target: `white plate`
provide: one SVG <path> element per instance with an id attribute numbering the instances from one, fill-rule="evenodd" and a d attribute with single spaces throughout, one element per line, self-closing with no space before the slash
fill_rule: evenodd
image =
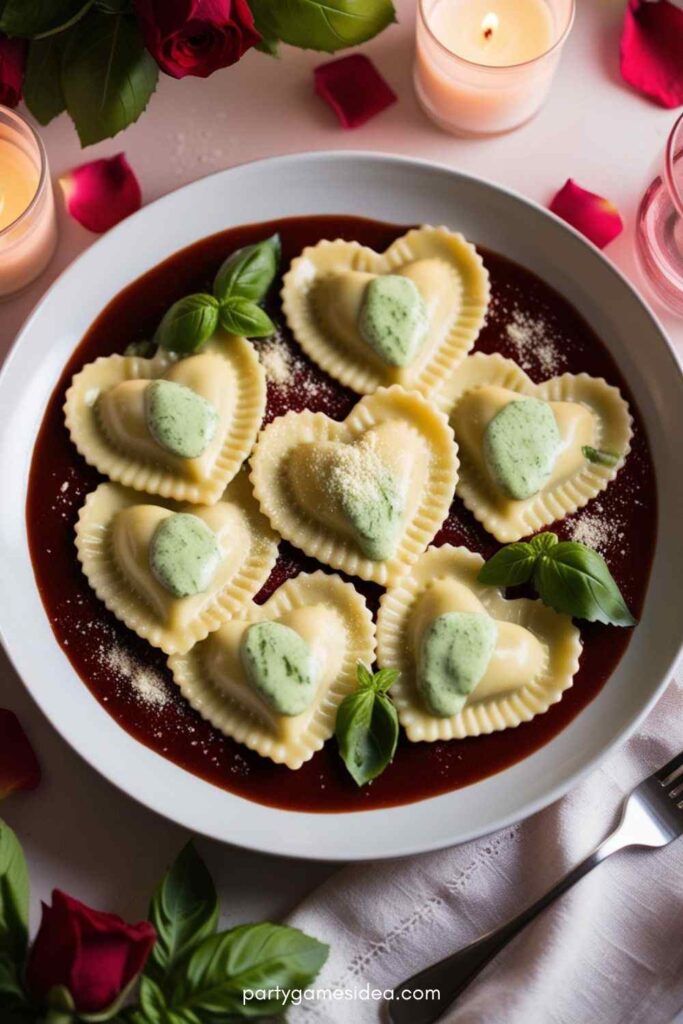
<path id="1" fill-rule="evenodd" d="M 590 245 L 550 213 L 507 191 L 438 166 L 394 157 L 347 153 L 322 153 L 272 159 L 231 169 L 195 183 L 147 207 L 96 242 L 53 286 L 23 329 L 0 377 L 2 513 L 0 517 L 0 563 L 4 582 L 0 592 L 0 629 L 9 654 L 35 700 L 64 738 L 105 777 L 149 807 L 201 834 L 268 852 L 324 859 L 361 859 L 408 854 L 462 842 L 526 816 L 558 798 L 605 753 L 634 729 L 665 687 L 681 647 L 680 585 L 683 578 L 683 546 L 679 540 L 683 513 L 683 377 L 659 325 L 623 277 Z M 660 511 L 657 551 L 644 616 L 621 664 L 597 698 L 553 741 L 512 768 L 469 787 L 404 807 L 345 814 L 311 814 L 276 810 L 245 800 L 206 783 L 143 746 L 121 729 L 89 692 L 54 639 L 36 587 L 28 551 L 24 514 L 29 465 L 35 438 L 47 401 L 68 357 L 97 314 L 124 286 L 177 250 L 205 236 L 239 224 L 296 215 L 358 214 L 401 224 L 444 223 L 536 271 L 578 308 L 615 356 L 634 393 L 646 423 L 658 476 Z"/>

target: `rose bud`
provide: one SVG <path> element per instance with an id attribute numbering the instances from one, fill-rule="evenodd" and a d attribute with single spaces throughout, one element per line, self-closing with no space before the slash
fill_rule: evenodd
<path id="1" fill-rule="evenodd" d="M 0 32 L 0 104 L 10 107 L 15 107 L 19 102 L 22 96 L 22 88 L 28 44 L 26 40 L 17 38 L 9 39 Z"/>
<path id="2" fill-rule="evenodd" d="M 623 78 L 632 86 L 665 108 L 673 108 L 683 104 L 683 9 L 665 0 L 654 3 L 641 0 L 630 0 L 625 15 L 620 45 L 621 71 Z"/>
<path id="3" fill-rule="evenodd" d="M 261 37 L 255 27 L 253 16 L 246 0 L 135 0 L 135 9 L 139 19 L 147 48 L 164 72 L 177 79 L 187 76 L 209 77 L 216 70 L 236 63 L 248 49 L 260 42 Z"/>
<path id="4" fill-rule="evenodd" d="M 97 1013 L 108 1009 L 141 972 L 156 940 L 156 933 L 151 924 L 144 922 L 130 926 L 117 916 L 93 910 L 58 890 L 53 890 L 51 907 L 43 903 L 41 925 L 29 955 L 26 973 L 26 982 L 31 995 L 43 1001 L 55 987 L 65 987 L 72 997 L 76 1011 L 80 1013 Z"/>
<path id="5" fill-rule="evenodd" d="M 36 788 L 41 778 L 41 770 L 33 749 L 17 717 L 12 711 L 0 708 L 0 800 L 17 790 L 30 790 Z"/>
<path id="6" fill-rule="evenodd" d="M 64 193 L 68 212 L 82 225 L 89 230 L 98 233 L 105 232 L 141 207 L 141 191 L 139 183 L 125 156 L 121 153 L 111 158 L 92 161 L 73 169 L 60 180 Z"/>
<path id="7" fill-rule="evenodd" d="M 623 223 L 618 210 L 610 201 L 577 185 L 571 178 L 566 183 L 550 202 L 550 210 L 583 234 L 599 248 L 603 248 L 623 230 Z"/>

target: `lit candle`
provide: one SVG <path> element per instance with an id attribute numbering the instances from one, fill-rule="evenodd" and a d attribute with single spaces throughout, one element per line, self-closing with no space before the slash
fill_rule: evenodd
<path id="1" fill-rule="evenodd" d="M 0 299 L 16 293 L 25 287 L 41 273 L 53 255 L 57 238 L 56 219 L 52 189 L 44 147 L 32 127 L 14 111 L 0 106 Z"/>
<path id="2" fill-rule="evenodd" d="M 561 46 L 571 27 L 574 11 L 574 0 L 419 0 L 418 8 L 415 83 L 418 98 L 429 115 L 446 130 L 461 134 L 490 134 L 510 130 L 532 117 L 541 106 L 548 92 L 560 56 Z"/>

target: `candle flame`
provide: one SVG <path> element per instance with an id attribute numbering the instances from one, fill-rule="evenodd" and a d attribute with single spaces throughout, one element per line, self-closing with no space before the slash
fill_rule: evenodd
<path id="1" fill-rule="evenodd" d="M 498 28 L 499 26 L 499 18 L 494 12 L 490 12 L 483 18 L 481 26 L 483 34 L 485 39 L 489 39 Z"/>

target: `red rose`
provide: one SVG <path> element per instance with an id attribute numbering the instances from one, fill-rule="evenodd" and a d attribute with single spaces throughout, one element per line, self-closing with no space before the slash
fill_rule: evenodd
<path id="1" fill-rule="evenodd" d="M 22 98 L 22 87 L 27 51 L 27 41 L 23 39 L 9 39 L 0 33 L 0 104 L 14 108 Z"/>
<path id="2" fill-rule="evenodd" d="M 253 16 L 246 0 L 135 0 L 135 7 L 141 24 L 146 46 L 163 71 L 175 78 L 182 78 L 188 75 L 207 77 L 218 69 L 236 63 L 248 49 L 260 41 L 260 36 L 255 28 Z"/>
<path id="3" fill-rule="evenodd" d="M 53 987 L 65 986 L 72 996 L 77 1012 L 92 1013 L 107 1009 L 142 970 L 156 939 L 155 929 L 147 922 L 129 926 L 117 916 L 95 911 L 58 890 L 53 890 L 52 907 L 43 904 L 41 925 L 29 956 L 26 975 L 29 990 L 34 996 L 45 998 Z"/>

